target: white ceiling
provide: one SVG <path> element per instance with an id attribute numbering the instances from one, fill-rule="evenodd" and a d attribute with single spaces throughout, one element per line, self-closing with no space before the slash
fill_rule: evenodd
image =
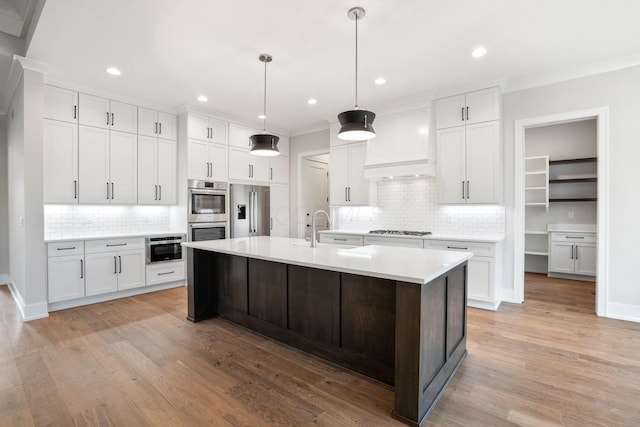
<path id="1" fill-rule="evenodd" d="M 270 53 L 275 59 L 268 65 L 268 124 L 296 133 L 328 126 L 326 120 L 353 106 L 354 88 L 354 22 L 347 18 L 347 9 L 358 4 L 366 9 L 366 17 L 359 23 L 360 49 L 360 106 L 368 108 L 484 82 L 516 83 L 543 75 L 573 71 L 598 63 L 640 55 L 640 0 L 412 0 L 314 0 L 188 0 L 47 0 L 26 56 L 52 66 L 46 77 L 152 104 L 172 106 L 199 105 L 195 98 L 202 93 L 209 98 L 206 109 L 256 123 L 262 107 L 263 64 L 258 61 L 259 53 Z M 482 59 L 471 58 L 470 53 L 477 45 L 484 45 L 489 53 Z M 114 65 L 122 69 L 122 76 L 116 78 L 105 74 L 106 67 Z M 372 83 L 377 76 L 384 76 L 388 83 L 380 87 Z M 318 104 L 310 107 L 305 100 L 317 97 Z"/>

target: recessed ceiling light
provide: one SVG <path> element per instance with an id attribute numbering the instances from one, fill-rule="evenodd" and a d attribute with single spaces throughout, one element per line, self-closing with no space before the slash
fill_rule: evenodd
<path id="1" fill-rule="evenodd" d="M 266 118 L 266 116 L 262 114 L 257 117 L 261 120 L 267 119 Z"/>
<path id="2" fill-rule="evenodd" d="M 112 75 L 117 76 L 121 75 L 121 71 L 117 68 L 113 67 L 110 67 L 106 69 L 106 72 Z"/>
<path id="3" fill-rule="evenodd" d="M 484 47 L 480 46 L 480 47 L 475 48 L 472 53 L 472 57 L 477 58 L 484 56 L 487 52 L 487 51 Z"/>
<path id="4" fill-rule="evenodd" d="M 198 101 L 203 103 L 208 102 L 208 98 L 206 96 L 202 95 L 198 96 Z"/>
<path id="5" fill-rule="evenodd" d="M 373 82 L 377 85 L 384 85 L 386 83 L 386 79 L 382 78 L 384 77 L 379 77 Z"/>
<path id="6" fill-rule="evenodd" d="M 307 101 L 307 102 L 309 105 L 313 105 L 317 104 L 317 100 L 313 98 L 312 98 Z"/>

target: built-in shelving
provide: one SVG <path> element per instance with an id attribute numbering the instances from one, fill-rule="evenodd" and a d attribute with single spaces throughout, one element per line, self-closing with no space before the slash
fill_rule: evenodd
<path id="1" fill-rule="evenodd" d="M 597 158 L 593 157 L 588 158 L 583 158 L 556 160 L 549 160 L 549 166 L 550 170 L 549 175 L 550 194 L 549 203 L 572 202 L 593 202 L 597 201 Z"/>
<path id="2" fill-rule="evenodd" d="M 525 255 L 545 256 L 548 256 L 548 252 L 544 252 L 530 251 L 525 251 Z"/>
<path id="3" fill-rule="evenodd" d="M 596 202 L 598 198 L 554 198 L 549 200 L 550 203 L 557 202 Z"/>
<path id="4" fill-rule="evenodd" d="M 548 211 L 549 187 L 549 160 L 548 156 L 525 157 L 525 206 L 532 207 L 544 207 Z"/>
<path id="5" fill-rule="evenodd" d="M 548 231 L 538 230 L 525 230 L 525 234 L 534 235 L 547 235 L 548 233 Z"/>

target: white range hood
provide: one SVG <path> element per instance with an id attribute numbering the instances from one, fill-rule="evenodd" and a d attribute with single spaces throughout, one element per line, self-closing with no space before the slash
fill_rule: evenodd
<path id="1" fill-rule="evenodd" d="M 430 134 L 431 109 L 428 105 L 420 108 L 377 118 L 374 124 L 377 137 L 367 142 L 367 150 L 364 168 L 364 178 L 373 180 L 394 177 L 435 176 L 434 138 Z"/>

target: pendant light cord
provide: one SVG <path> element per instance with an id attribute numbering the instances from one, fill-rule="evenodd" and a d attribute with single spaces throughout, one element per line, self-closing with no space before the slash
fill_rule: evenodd
<path id="1" fill-rule="evenodd" d="M 355 14 L 355 107 L 353 108 L 358 109 L 358 26 L 359 14 L 357 11 Z"/>
<path id="2" fill-rule="evenodd" d="M 267 82 L 267 61 L 265 61 L 264 64 L 264 88 L 263 109 L 263 132 L 266 133 L 266 110 Z"/>

